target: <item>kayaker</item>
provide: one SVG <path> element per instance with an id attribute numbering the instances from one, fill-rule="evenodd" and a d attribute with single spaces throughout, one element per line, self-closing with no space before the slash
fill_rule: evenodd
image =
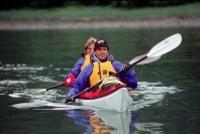
<path id="1" fill-rule="evenodd" d="M 73 67 L 65 77 L 64 81 L 64 85 L 65 87 L 69 87 L 72 86 L 73 83 L 80 72 L 85 69 L 86 66 L 90 64 L 91 60 L 91 55 L 92 55 L 94 51 L 94 47 L 96 40 L 95 38 L 91 37 L 86 41 L 86 42 L 84 46 L 84 51 L 81 55 L 80 57 L 76 62 Z"/>
<path id="2" fill-rule="evenodd" d="M 123 71 L 117 75 L 121 81 L 127 85 L 127 86 L 133 88 L 131 89 L 135 89 L 137 86 L 137 80 L 136 75 L 133 70 L 129 68 L 129 64 L 123 64 L 119 61 L 115 60 L 114 59 L 109 53 L 109 49 L 108 44 L 106 40 L 100 40 L 96 41 L 94 50 L 95 52 L 92 57 L 92 59 L 93 63 L 89 64 L 78 76 L 76 80 L 72 86 L 67 93 L 66 102 L 72 101 L 74 100 L 73 96 L 79 93 L 88 87 L 90 87 L 94 85 L 102 79 L 118 72 L 123 69 L 125 71 Z"/>

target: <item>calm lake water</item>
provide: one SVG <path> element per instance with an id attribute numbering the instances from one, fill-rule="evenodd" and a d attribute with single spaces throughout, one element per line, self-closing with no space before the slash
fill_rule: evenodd
<path id="1" fill-rule="evenodd" d="M 102 133 L 127 134 L 129 133 L 144 134 L 199 134 L 200 114 L 200 52 L 199 54 L 200 46 L 200 28 L 164 28 L 160 29 L 100 29 L 72 30 L 56 30 L 0 31 L 0 131 L 1 134 L 57 134 Z M 158 42 L 175 33 L 181 33 L 183 38 L 181 46 L 170 53 L 163 56 L 160 60 L 148 65 L 138 66 L 134 68 L 137 74 L 139 81 L 139 86 L 133 93 L 133 98 L 134 102 L 130 108 L 130 111 L 123 113 L 110 112 L 105 110 L 85 109 L 81 106 L 70 106 L 64 109 L 58 109 L 46 105 L 47 103 L 54 102 L 61 104 L 64 100 L 66 89 L 62 88 L 46 92 L 45 89 L 61 83 L 65 75 L 73 65 L 76 60 L 82 51 L 85 41 L 91 36 L 102 39 L 106 39 L 110 45 L 110 51 L 116 59 L 126 62 L 134 57 L 145 53 Z"/>

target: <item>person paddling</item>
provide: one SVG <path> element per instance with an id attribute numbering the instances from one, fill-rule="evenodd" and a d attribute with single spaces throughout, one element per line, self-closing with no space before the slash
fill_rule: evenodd
<path id="1" fill-rule="evenodd" d="M 91 61 L 91 55 L 92 55 L 94 51 L 94 47 L 96 40 L 95 38 L 91 37 L 86 41 L 86 42 L 84 46 L 84 51 L 81 55 L 81 56 L 76 62 L 73 67 L 68 74 L 66 74 L 64 81 L 64 85 L 65 87 L 69 87 L 72 86 L 72 85 L 74 82 L 79 73 L 86 68 L 88 64 L 89 65 Z"/>
<path id="2" fill-rule="evenodd" d="M 94 61 L 88 65 L 78 76 L 76 80 L 72 86 L 69 90 L 67 94 L 65 102 L 68 103 L 66 102 L 74 101 L 73 95 L 74 96 L 76 95 L 88 87 L 90 87 L 94 85 L 104 78 L 106 78 L 118 72 L 121 72 L 116 76 L 120 77 L 118 78 L 129 87 L 133 88 L 134 90 L 137 86 L 138 81 L 137 80 L 135 72 L 129 68 L 128 69 L 128 64 L 123 64 L 119 61 L 115 60 L 109 53 L 109 49 L 108 44 L 106 40 L 98 40 L 97 42 L 96 40 L 94 51 L 95 51 L 92 57 L 92 61 Z"/>

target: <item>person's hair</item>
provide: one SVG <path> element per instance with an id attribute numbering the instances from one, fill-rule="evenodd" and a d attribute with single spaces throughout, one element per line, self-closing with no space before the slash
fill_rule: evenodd
<path id="1" fill-rule="evenodd" d="M 87 50 L 87 49 L 90 45 L 95 44 L 95 42 L 98 40 L 93 37 L 90 37 L 86 42 L 84 46 L 84 49 Z"/>

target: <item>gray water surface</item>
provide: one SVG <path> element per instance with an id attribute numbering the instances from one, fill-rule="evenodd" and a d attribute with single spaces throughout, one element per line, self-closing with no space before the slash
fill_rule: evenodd
<path id="1" fill-rule="evenodd" d="M 160 29 L 97 29 L 75 30 L 54 30 L 0 31 L 0 121 L 0 134 L 55 134 L 104 133 L 125 134 L 129 133 L 150 134 L 196 134 L 200 133 L 199 127 L 200 121 L 200 106 L 199 102 L 200 90 L 200 85 L 199 81 L 200 77 L 200 44 L 200 28 L 164 28 Z M 110 52 L 114 55 L 115 59 L 126 62 L 134 57 L 147 52 L 158 42 L 175 33 L 181 33 L 183 38 L 181 46 L 172 52 L 163 56 L 161 59 L 148 65 L 134 67 L 139 81 L 139 86 L 133 93 L 133 98 L 134 102 L 130 108 L 130 111 L 123 113 L 119 113 L 103 110 L 86 109 L 80 106 L 75 107 L 69 106 L 63 110 L 47 106 L 47 103 L 53 102 L 62 104 L 67 89 L 61 88 L 57 90 L 46 92 L 46 88 L 60 84 L 63 80 L 65 75 L 73 65 L 76 60 L 82 51 L 85 41 L 91 36 L 101 39 L 105 39 L 109 42 Z"/>

